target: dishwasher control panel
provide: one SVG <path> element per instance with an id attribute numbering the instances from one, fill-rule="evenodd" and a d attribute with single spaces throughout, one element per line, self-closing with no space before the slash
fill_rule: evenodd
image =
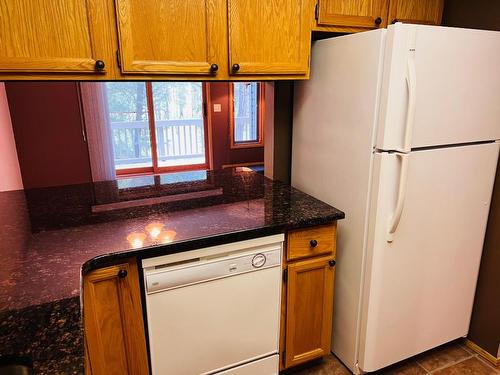
<path id="1" fill-rule="evenodd" d="M 190 261 L 186 261 L 181 264 L 164 265 L 152 270 L 145 272 L 146 290 L 148 294 L 186 286 L 232 276 L 243 273 L 254 272 L 272 267 L 279 267 L 281 264 L 281 245 L 276 247 L 267 247 L 256 249 L 252 252 L 247 252 L 240 254 L 221 254 L 216 257 L 208 259 L 201 259 L 197 258 Z"/>
<path id="2" fill-rule="evenodd" d="M 267 258 L 265 254 L 259 253 L 253 256 L 252 263 L 253 267 L 258 268 L 259 268 L 263 267 L 266 263 Z"/>

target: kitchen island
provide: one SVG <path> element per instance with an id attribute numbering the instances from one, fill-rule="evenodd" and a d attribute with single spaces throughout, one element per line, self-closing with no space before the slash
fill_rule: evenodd
<path id="1" fill-rule="evenodd" d="M 84 343 L 81 319 L 81 281 L 83 276 L 96 269 L 116 264 L 126 259 L 140 259 L 286 232 L 291 230 L 333 223 L 344 217 L 344 213 L 283 183 L 270 180 L 257 173 L 233 169 L 220 171 L 191 172 L 41 189 L 0 193 L 0 252 L 2 256 L 2 267 L 0 272 L 0 356 L 5 361 L 13 358 L 31 362 L 37 374 L 84 373 Z M 145 228 L 151 224 L 161 225 L 169 237 L 153 238 Z"/>

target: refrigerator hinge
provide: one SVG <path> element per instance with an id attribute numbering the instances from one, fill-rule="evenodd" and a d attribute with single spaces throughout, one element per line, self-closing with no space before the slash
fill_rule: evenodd
<path id="1" fill-rule="evenodd" d="M 315 18 L 318 22 L 319 18 L 319 3 L 317 2 L 315 6 Z"/>
<path id="2" fill-rule="evenodd" d="M 355 369 L 354 373 L 360 375 L 365 374 L 365 371 L 362 370 L 359 365 L 359 361 L 356 361 L 355 365 Z"/>
<path id="3" fill-rule="evenodd" d="M 287 282 L 288 278 L 288 270 L 287 268 L 283 270 L 283 282 Z"/>
<path id="4" fill-rule="evenodd" d="M 408 50 L 412 53 L 414 53 L 416 49 L 416 28 L 414 27 L 412 27 L 409 31 Z"/>
<path id="5" fill-rule="evenodd" d="M 117 49 L 116 54 L 116 58 L 118 67 L 121 69 L 122 66 L 121 63 L 120 51 L 121 50 Z"/>

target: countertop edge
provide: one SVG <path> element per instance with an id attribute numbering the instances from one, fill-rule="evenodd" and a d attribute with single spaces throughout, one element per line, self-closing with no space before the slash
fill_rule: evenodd
<path id="1" fill-rule="evenodd" d="M 200 248 L 218 245 L 231 242 L 236 242 L 258 237 L 282 233 L 290 230 L 299 229 L 304 229 L 315 226 L 329 224 L 345 218 L 345 214 L 341 211 L 337 213 L 308 220 L 306 222 L 290 223 L 282 225 L 263 227 L 259 227 L 248 229 L 189 239 L 176 242 L 166 245 L 158 245 L 99 255 L 84 262 L 81 267 L 81 276 L 84 276 L 93 270 L 115 264 L 121 260 L 129 259 L 135 257 L 141 259 L 157 256 L 165 255 L 167 253 L 172 254 L 181 252 L 194 250 Z"/>

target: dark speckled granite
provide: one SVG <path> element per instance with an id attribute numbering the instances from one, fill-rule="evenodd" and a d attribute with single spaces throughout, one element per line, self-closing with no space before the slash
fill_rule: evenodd
<path id="1" fill-rule="evenodd" d="M 163 175 L 143 180 L 115 181 L 32 190 L 0 193 L 0 253 L 3 257 L 0 272 L 0 357 L 8 355 L 27 356 L 32 359 L 37 373 L 81 373 L 83 368 L 83 342 L 80 324 L 80 274 L 101 266 L 116 262 L 123 258 L 135 256 L 142 258 L 278 233 L 291 229 L 328 223 L 345 217 L 342 212 L 299 191 L 279 182 L 269 180 L 259 174 L 228 169 L 223 171 Z M 146 225 L 152 222 L 162 222 L 166 228 L 178 232 L 175 241 L 169 244 L 159 244 L 147 238 L 140 249 L 133 249 L 127 240 L 127 235 L 133 232 L 143 232 Z M 92 206 L 162 197 L 192 193 L 212 195 L 187 200 L 159 203 L 96 213 Z"/>

